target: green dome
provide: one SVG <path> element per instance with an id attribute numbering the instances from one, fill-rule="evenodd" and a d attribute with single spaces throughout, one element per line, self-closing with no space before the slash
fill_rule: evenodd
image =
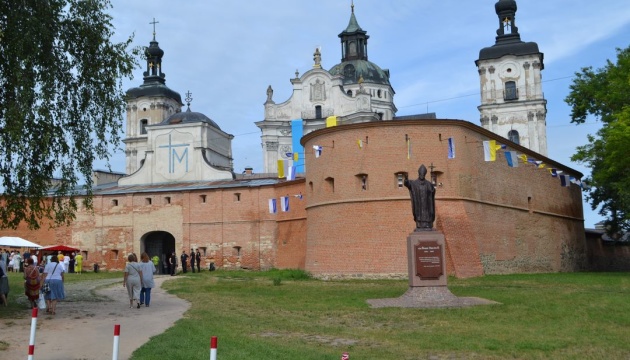
<path id="1" fill-rule="evenodd" d="M 358 60 L 348 60 L 334 66 L 329 71 L 331 75 L 343 75 L 343 85 L 352 84 L 356 84 L 359 82 L 359 78 L 362 77 L 365 83 L 372 83 L 390 85 L 389 78 L 389 72 L 380 68 L 379 66 L 367 60 Z"/>

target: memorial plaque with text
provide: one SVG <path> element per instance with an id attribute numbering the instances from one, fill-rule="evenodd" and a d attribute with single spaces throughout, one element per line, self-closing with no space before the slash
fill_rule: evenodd
<path id="1" fill-rule="evenodd" d="M 414 250 L 416 266 L 416 275 L 420 277 L 423 280 L 439 279 L 443 274 L 443 269 L 442 246 L 436 241 L 425 241 L 427 242 L 422 242 L 414 246 Z"/>

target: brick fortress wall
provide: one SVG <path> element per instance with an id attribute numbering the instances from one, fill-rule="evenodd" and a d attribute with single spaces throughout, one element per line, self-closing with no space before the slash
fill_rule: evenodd
<path id="1" fill-rule="evenodd" d="M 484 162 L 482 141 L 496 139 L 497 143 L 510 144 L 509 150 L 517 150 L 579 178 L 581 174 L 470 123 L 457 120 L 405 120 L 337 126 L 310 133 L 302 139 L 306 151 L 307 238 L 306 269 L 320 277 L 407 277 L 406 238 L 415 226 L 411 212 L 408 189 L 399 185 L 397 173 L 408 173 L 410 179 L 417 179 L 419 164 L 432 165 L 437 175 L 436 208 L 436 226 L 446 237 L 447 269 L 450 274 L 461 277 L 522 272 L 572 271 L 584 268 L 586 253 L 582 212 L 581 189 L 577 186 L 561 187 L 558 178 L 553 178 L 548 170 L 525 164 L 511 169 L 500 151 L 495 162 Z M 449 137 L 454 138 L 456 158 L 447 159 Z M 314 145 L 322 146 L 322 155 L 316 159 L 313 149 Z M 365 190 L 361 179 L 366 176 Z M 407 137 L 410 141 L 409 159 Z"/>

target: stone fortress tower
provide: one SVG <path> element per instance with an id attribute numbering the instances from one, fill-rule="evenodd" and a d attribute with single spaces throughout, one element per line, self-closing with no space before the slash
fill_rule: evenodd
<path id="1" fill-rule="evenodd" d="M 514 142 L 541 154 L 547 157 L 546 120 L 547 108 L 542 89 L 542 77 L 541 72 L 544 68 L 543 58 L 544 54 L 539 51 L 538 45 L 534 42 L 522 42 L 515 21 L 517 5 L 515 0 L 500 0 L 494 5 L 499 21 L 495 45 L 480 50 L 479 59 L 475 61 L 479 71 L 481 94 L 480 117 L 482 127 L 500 135 Z"/>
<path id="2" fill-rule="evenodd" d="M 293 86 L 292 96 L 284 102 L 276 104 L 273 99 L 273 90 L 269 86 L 265 105 L 265 119 L 255 123 L 261 130 L 261 140 L 263 152 L 263 165 L 265 173 L 277 173 L 277 160 L 290 159 L 295 145 L 292 121 L 301 120 L 300 137 L 312 131 L 326 126 L 326 118 L 334 116 L 337 124 L 349 124 L 393 119 L 397 110 L 394 104 L 393 98 L 395 93 L 389 81 L 389 70 L 383 69 L 368 60 L 368 34 L 359 25 L 354 13 L 354 5 L 352 5 L 350 19 L 347 28 L 339 34 L 342 51 L 341 63 L 335 65 L 328 71 L 322 67 L 320 50 L 316 49 L 313 55 L 314 63 L 312 69 L 301 75 L 296 71 L 296 77 L 290 80 Z"/>

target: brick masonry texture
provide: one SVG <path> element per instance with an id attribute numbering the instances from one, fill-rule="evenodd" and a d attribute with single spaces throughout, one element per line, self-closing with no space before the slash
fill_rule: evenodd
<path id="1" fill-rule="evenodd" d="M 17 235 L 45 245 L 62 244 L 77 247 L 88 253 L 83 265 L 90 268 L 94 262 L 106 269 L 123 269 L 127 252 L 141 253 L 146 236 L 160 232 L 174 238 L 176 253 L 198 247 L 205 250 L 202 267 L 213 261 L 218 268 L 237 269 L 301 268 L 321 278 L 407 278 L 406 238 L 414 229 L 408 190 L 399 186 L 397 173 L 407 173 L 410 179 L 417 179 L 419 164 L 433 165 L 437 178 L 435 227 L 445 235 L 447 272 L 458 277 L 525 272 L 575 271 L 585 268 L 586 250 L 582 211 L 581 191 L 578 186 L 564 187 L 547 171 L 524 163 L 515 169 L 507 166 L 502 150 L 498 152 L 496 162 L 484 162 L 482 141 L 493 139 L 522 154 L 526 154 L 578 178 L 581 174 L 468 122 L 456 120 L 403 120 L 338 126 L 309 133 L 301 140 L 306 149 L 306 178 L 274 185 L 168 191 L 109 195 L 95 194 L 93 213 L 80 207 L 76 220 L 70 226 L 51 229 L 44 223 L 39 231 L 20 228 L 15 231 L 3 230 L 1 235 Z M 275 214 L 268 212 L 268 199 L 289 196 L 290 211 Z M 447 159 L 449 137 L 454 138 L 456 158 Z M 315 158 L 312 145 L 323 146 L 322 157 Z M 410 141 L 409 158 L 406 138 Z"/>

